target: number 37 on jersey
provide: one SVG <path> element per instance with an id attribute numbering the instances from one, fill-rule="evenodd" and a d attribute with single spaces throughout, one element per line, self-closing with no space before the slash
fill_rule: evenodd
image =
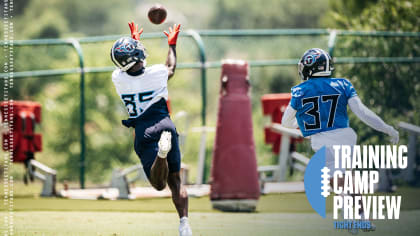
<path id="1" fill-rule="evenodd" d="M 348 119 L 347 110 L 348 99 L 357 95 L 352 85 L 348 80 L 340 78 L 319 78 L 315 79 L 311 79 L 292 88 L 292 98 L 290 102 L 291 107 L 296 110 L 296 117 L 298 125 L 304 136 L 308 136 L 317 133 L 330 130 L 349 127 L 349 123 Z"/>

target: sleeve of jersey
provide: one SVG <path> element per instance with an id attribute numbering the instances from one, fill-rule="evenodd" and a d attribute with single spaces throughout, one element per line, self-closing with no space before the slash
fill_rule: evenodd
<path id="1" fill-rule="evenodd" d="M 298 87 L 293 87 L 291 90 L 291 99 L 289 105 L 290 106 L 295 110 L 298 110 L 298 100 L 301 95 L 301 89 Z"/>
<path id="2" fill-rule="evenodd" d="M 358 96 L 356 96 L 349 99 L 348 103 L 351 110 L 356 116 L 366 124 L 374 129 L 387 134 L 390 134 L 393 129 L 394 128 L 388 125 L 378 116 L 363 104 Z"/>
<path id="3" fill-rule="evenodd" d="M 347 97 L 347 99 L 349 99 L 353 97 L 357 96 L 357 93 L 354 87 L 350 81 L 346 80 L 345 81 L 345 93 Z"/>
<path id="4" fill-rule="evenodd" d="M 159 77 L 163 78 L 167 80 L 168 78 L 168 69 L 165 65 L 161 64 L 157 65 L 156 66 L 157 71 L 156 69 L 156 71 L 159 76 Z"/>
<path id="5" fill-rule="evenodd" d="M 294 128 L 292 129 L 298 128 L 298 126 L 296 118 L 296 110 L 291 107 L 289 103 L 284 113 L 282 118 L 281 125 L 288 128 Z"/>
<path id="6" fill-rule="evenodd" d="M 119 70 L 117 69 L 113 71 L 112 76 L 112 81 L 114 82 L 118 80 Z"/>
<path id="7" fill-rule="evenodd" d="M 119 72 L 120 71 L 116 70 L 112 73 L 112 81 L 114 85 L 116 90 L 117 90 L 118 93 L 120 88 L 119 76 Z"/>

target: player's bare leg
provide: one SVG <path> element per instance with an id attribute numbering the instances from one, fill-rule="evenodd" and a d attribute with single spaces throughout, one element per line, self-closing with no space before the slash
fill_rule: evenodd
<path id="1" fill-rule="evenodd" d="M 171 133 L 167 131 L 163 131 L 161 135 L 160 139 L 158 143 L 159 149 L 157 156 L 151 168 L 150 175 L 150 182 L 153 187 L 157 190 L 159 191 L 163 190 L 166 186 L 166 184 L 168 177 L 169 170 L 168 165 L 166 158 L 167 155 L 171 148 Z"/>
<path id="2" fill-rule="evenodd" d="M 184 186 L 181 183 L 180 172 L 176 172 L 174 173 L 170 173 L 168 177 L 168 184 L 170 189 L 172 193 L 172 200 L 176 208 L 180 218 L 185 217 L 183 216 L 188 217 L 188 196 Z"/>
<path id="3" fill-rule="evenodd" d="M 172 193 L 172 200 L 175 206 L 180 218 L 180 222 L 179 231 L 181 236 L 187 236 L 192 235 L 192 232 L 189 225 L 188 220 L 188 196 L 184 186 L 181 183 L 181 181 L 180 172 L 176 172 L 174 173 L 170 173 L 168 177 L 168 184 L 170 189 Z"/>

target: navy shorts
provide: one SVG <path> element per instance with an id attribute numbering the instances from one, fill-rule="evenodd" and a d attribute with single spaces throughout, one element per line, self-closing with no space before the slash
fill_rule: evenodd
<path id="1" fill-rule="evenodd" d="M 180 148 L 179 150 L 178 134 L 175 126 L 169 116 L 165 100 L 164 99 L 154 104 L 138 118 L 137 118 L 129 125 L 123 124 L 127 126 L 134 126 L 135 130 L 135 137 L 134 146 L 136 154 L 139 156 L 144 170 L 148 178 L 150 179 L 150 171 L 158 152 L 158 142 L 163 131 L 170 131 L 172 135 L 171 145 L 171 149 L 167 156 L 167 160 L 170 174 L 171 173 L 180 171 L 181 159 Z"/>

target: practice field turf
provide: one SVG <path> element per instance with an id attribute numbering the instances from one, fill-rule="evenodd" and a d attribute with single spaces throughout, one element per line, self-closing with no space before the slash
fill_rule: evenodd
<path id="1" fill-rule="evenodd" d="M 178 222 L 176 213 L 108 212 L 87 212 L 73 211 L 69 212 L 45 211 L 16 212 L 14 222 L 16 226 L 16 235 L 177 235 Z M 313 213 L 258 213 L 254 214 L 238 213 L 203 213 L 193 212 L 190 216 L 190 222 L 195 235 L 302 235 L 349 235 L 347 231 L 332 230 L 332 220 L 325 220 Z M 400 236 L 417 235 L 420 230 L 418 223 L 420 211 L 402 211 L 401 220 L 392 222 L 381 221 L 377 222 L 378 230 L 372 233 L 359 233 L 369 235 L 396 235 Z"/>
<path id="2" fill-rule="evenodd" d="M 126 200 L 111 201 L 107 200 L 74 200 L 54 198 L 37 198 L 25 196 L 17 196 L 14 200 L 14 215 L 15 235 L 177 235 L 178 220 L 172 204 L 169 198 L 160 199 Z M 261 196 L 256 213 L 224 213 L 213 210 L 207 197 L 190 199 L 190 222 L 195 235 L 338 235 L 351 235 L 344 231 L 333 230 L 331 213 L 325 220 L 313 212 L 303 193 L 297 194 L 280 194 Z M 396 193 L 403 195 L 401 218 L 397 221 L 376 221 L 377 231 L 372 233 L 359 233 L 363 235 L 417 235 L 420 230 L 420 225 L 418 221 L 420 213 L 419 189 L 402 189 Z M 0 217 L 4 217 L 7 213 L 2 209 Z"/>

